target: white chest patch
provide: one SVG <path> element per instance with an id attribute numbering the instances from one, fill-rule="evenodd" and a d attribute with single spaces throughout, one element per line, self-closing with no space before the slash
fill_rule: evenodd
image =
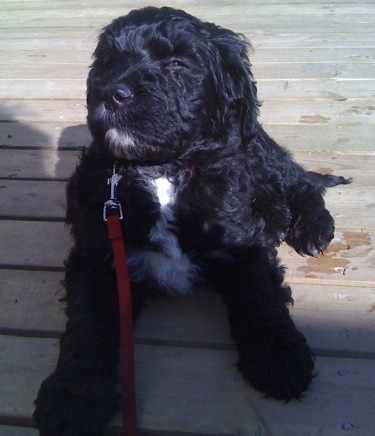
<path id="1" fill-rule="evenodd" d="M 156 188 L 158 198 L 161 205 L 161 213 L 159 219 L 149 233 L 149 239 L 153 247 L 132 253 L 128 257 L 128 263 L 132 280 L 137 281 L 151 280 L 157 284 L 160 290 L 170 294 L 176 294 L 185 295 L 190 293 L 199 273 L 198 269 L 191 261 L 187 255 L 182 252 L 179 246 L 178 239 L 174 231 L 173 224 L 174 219 L 172 207 L 174 202 L 173 185 L 165 178 L 160 178 L 153 181 Z"/>
<path id="2" fill-rule="evenodd" d="M 161 206 L 165 206 L 169 204 L 173 203 L 173 187 L 171 183 L 167 178 L 161 177 L 159 178 L 154 180 L 154 183 L 156 187 L 157 191 L 157 193 Z"/>

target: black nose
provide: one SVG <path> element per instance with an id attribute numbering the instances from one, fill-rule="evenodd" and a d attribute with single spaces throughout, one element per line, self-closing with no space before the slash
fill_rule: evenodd
<path id="1" fill-rule="evenodd" d="M 106 108 L 114 111 L 123 105 L 128 103 L 133 100 L 134 96 L 130 88 L 124 85 L 109 85 L 104 89 L 103 94 L 104 99 Z"/>

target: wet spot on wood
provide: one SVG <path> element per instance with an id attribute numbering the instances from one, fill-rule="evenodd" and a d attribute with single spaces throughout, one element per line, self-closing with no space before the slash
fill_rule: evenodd
<path id="1" fill-rule="evenodd" d="M 349 258 L 356 257 L 356 258 L 365 257 L 369 257 L 373 251 L 372 243 L 370 234 L 363 232 L 344 232 L 341 238 L 334 239 L 324 254 L 316 258 L 308 258 L 306 264 L 298 268 L 297 270 L 303 273 L 306 278 L 316 278 L 324 274 L 330 275 L 337 274 L 343 276 L 350 275 L 350 262 Z"/>
<path id="2" fill-rule="evenodd" d="M 368 106 L 361 108 L 363 107 L 357 106 L 352 106 L 351 108 L 346 111 L 349 113 L 353 113 L 359 115 L 363 114 L 368 115 L 372 115 L 372 114 L 375 110 L 375 106 Z"/>
<path id="3" fill-rule="evenodd" d="M 319 115 L 316 115 L 312 116 L 301 116 L 299 122 L 307 124 L 328 124 L 331 118 L 329 118 Z"/>
<path id="4" fill-rule="evenodd" d="M 347 99 L 347 97 L 331 92 L 327 92 L 327 96 L 330 98 L 331 98 L 336 101 L 346 101 Z"/>
<path id="5" fill-rule="evenodd" d="M 328 175 L 333 173 L 333 169 L 324 167 L 319 168 L 313 170 L 315 171 L 315 172 L 326 175 L 327 173 Z"/>
<path id="6" fill-rule="evenodd" d="M 317 258 L 308 258 L 306 265 L 297 268 L 297 272 L 298 271 L 302 272 L 306 278 L 316 278 L 322 274 L 326 274 L 330 275 L 334 274 L 338 274 L 341 269 L 346 271 L 349 267 L 350 262 L 348 260 L 337 258 L 335 253 L 327 253 L 327 251 L 324 255 Z"/>
<path id="7" fill-rule="evenodd" d="M 372 242 L 370 234 L 365 232 L 347 232 L 343 232 L 343 240 L 344 245 L 348 248 L 341 254 L 345 257 L 350 257 L 354 255 L 356 257 L 368 257 L 373 250 Z"/>
<path id="8" fill-rule="evenodd" d="M 334 144 L 337 145 L 344 144 L 350 142 L 350 138 L 338 138 L 335 142 Z"/>

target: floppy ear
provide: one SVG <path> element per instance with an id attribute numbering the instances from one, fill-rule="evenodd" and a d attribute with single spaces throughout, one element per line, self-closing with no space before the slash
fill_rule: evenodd
<path id="1" fill-rule="evenodd" d="M 257 93 L 256 84 L 251 73 L 250 64 L 247 52 L 251 46 L 244 36 L 236 34 L 230 30 L 224 29 L 207 22 L 206 27 L 211 48 L 211 63 L 210 67 L 216 103 L 215 126 L 218 122 L 217 128 L 223 127 L 228 129 L 228 122 L 240 124 L 240 131 L 242 139 L 244 143 L 248 142 L 253 136 L 257 120 L 259 103 L 257 99 Z"/>

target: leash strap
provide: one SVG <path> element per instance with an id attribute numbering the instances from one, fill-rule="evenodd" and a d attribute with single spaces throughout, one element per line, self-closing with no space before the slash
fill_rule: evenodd
<path id="1" fill-rule="evenodd" d="M 132 306 L 129 274 L 126 259 L 125 249 L 120 221 L 123 217 L 120 203 L 115 198 L 114 188 L 111 192 L 111 199 L 104 205 L 104 218 L 107 223 L 109 239 L 111 240 L 114 257 L 116 271 L 119 301 L 120 335 L 120 355 L 122 379 L 123 413 L 123 435 L 130 436 L 136 436 L 136 429 L 137 427 L 136 418 L 135 372 Z M 116 178 L 111 181 L 117 184 L 120 179 Z"/>

